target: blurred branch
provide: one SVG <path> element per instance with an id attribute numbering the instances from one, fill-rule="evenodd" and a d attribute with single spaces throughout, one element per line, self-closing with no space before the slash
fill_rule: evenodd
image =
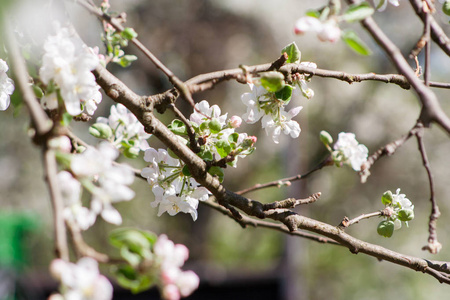
<path id="1" fill-rule="evenodd" d="M 303 199 L 299 199 L 291 198 L 284 200 L 280 201 L 276 201 L 272 203 L 264 204 L 263 207 L 264 210 L 278 209 L 281 208 L 293 208 L 299 205 L 309 204 L 315 202 L 320 198 L 321 194 L 320 192 L 312 194 L 309 198 Z"/>
<path id="2" fill-rule="evenodd" d="M 415 135 L 420 126 L 424 126 L 416 122 L 416 125 L 405 135 L 397 140 L 387 144 L 373 153 L 372 155 L 368 157 L 366 161 L 361 166 L 361 171 L 359 172 L 361 183 L 365 183 L 370 175 L 370 169 L 381 157 L 386 156 L 390 156 L 394 154 L 397 150 L 400 147 L 410 138 Z"/>
<path id="3" fill-rule="evenodd" d="M 22 53 L 18 46 L 11 27 L 10 28 L 11 21 L 7 17 L 3 23 L 7 42 L 7 46 L 10 56 L 12 64 L 12 69 L 15 75 L 17 83 L 22 95 L 23 100 L 29 112 L 32 123 L 36 132 L 34 138 L 36 142 L 51 131 L 53 127 L 53 122 L 48 117 L 40 105 L 36 98 L 29 81 L 30 77 L 28 73 L 26 63 L 21 54 Z"/>
<path id="4" fill-rule="evenodd" d="M 422 110 L 419 119 L 424 125 L 425 127 L 429 127 L 433 121 L 441 126 L 450 135 L 450 119 L 441 108 L 436 96 L 415 74 L 407 62 L 398 48 L 385 34 L 378 26 L 372 17 L 367 17 L 360 22 L 365 29 L 370 33 L 373 38 L 383 49 L 401 74 L 403 74 L 416 92 L 422 105 Z M 346 0 L 350 4 L 354 4 L 359 3 L 359 1 L 353 0 Z"/>
<path id="5" fill-rule="evenodd" d="M 422 157 L 423 165 L 426 170 L 427 175 L 429 184 L 430 192 L 430 200 L 432 208 L 429 219 L 429 233 L 428 244 L 421 249 L 430 251 L 430 253 L 435 254 L 439 252 L 442 247 L 437 238 L 437 229 L 436 231 L 437 219 L 439 218 L 440 214 L 439 208 L 436 201 L 435 196 L 433 176 L 426 152 L 425 147 L 423 140 L 424 131 L 423 127 L 419 127 L 415 134 L 418 143 L 419 151 Z"/>
<path id="6" fill-rule="evenodd" d="M 273 181 L 262 184 L 256 184 L 253 186 L 243 190 L 236 192 L 236 194 L 241 195 L 254 191 L 270 187 L 274 187 L 275 186 L 279 188 L 283 186 L 290 186 L 293 181 L 301 180 L 306 178 L 313 173 L 321 169 L 326 166 L 333 164 L 333 162 L 330 156 L 328 156 L 328 157 L 311 170 L 304 174 L 301 174 Z"/>
<path id="7" fill-rule="evenodd" d="M 450 40 L 443 30 L 436 21 L 424 8 L 424 1 L 420 0 L 410 0 L 411 5 L 416 13 L 421 19 L 425 24 L 427 17 L 429 20 L 431 37 L 436 44 L 450 57 Z"/>

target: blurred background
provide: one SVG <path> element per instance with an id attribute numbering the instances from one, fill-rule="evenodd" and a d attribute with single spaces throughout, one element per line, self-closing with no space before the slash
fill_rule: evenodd
<path id="1" fill-rule="evenodd" d="M 116 204 L 124 220 L 124 225 L 166 234 L 177 243 L 187 244 L 191 256 L 184 268 L 194 270 L 201 278 L 201 286 L 189 299 L 418 299 L 446 299 L 449 289 L 430 276 L 362 255 L 354 255 L 342 247 L 321 244 L 260 228 L 243 229 L 234 221 L 207 207 L 199 206 L 199 219 L 194 223 L 189 215 L 156 217 L 157 211 L 148 204 L 154 199 L 146 181 L 136 179 L 134 185 L 137 195 L 133 201 Z M 302 53 L 302 61 L 314 61 L 319 68 L 354 73 L 393 73 L 397 72 L 382 51 L 357 24 L 343 25 L 356 31 L 374 53 L 368 57 L 359 56 L 339 41 L 334 44 L 320 42 L 313 33 L 295 37 L 293 30 L 294 22 L 308 10 L 322 7 L 328 1 L 218 0 L 141 0 L 111 1 L 112 11 L 127 12 L 127 25 L 137 31 L 142 42 L 182 80 L 207 72 L 272 62 L 279 57 L 284 46 L 295 41 Z M 300 214 L 337 226 L 345 215 L 350 218 L 382 209 L 381 196 L 385 191 L 400 188 L 415 205 L 415 219 L 390 238 L 384 238 L 375 233 L 379 219 L 364 220 L 346 231 L 356 237 L 405 254 L 436 260 L 448 261 L 450 256 L 449 222 L 450 166 L 448 135 L 434 125 L 425 135 L 426 147 L 435 181 L 436 195 L 442 215 L 438 222 L 438 237 L 444 248 L 437 256 L 421 250 L 428 238 L 429 194 L 427 177 L 415 139 L 411 139 L 391 157 L 382 159 L 374 165 L 367 183 L 360 184 L 358 174 L 348 167 L 327 167 L 301 182 L 295 182 L 289 187 L 267 189 L 247 195 L 253 199 L 266 203 L 291 197 L 304 198 L 313 193 L 322 192 L 319 202 L 297 209 Z M 296 118 L 302 129 L 299 139 L 282 136 L 277 146 L 260 127 L 260 123 L 242 126 L 239 131 L 259 136 L 255 153 L 240 161 L 237 169 L 226 169 L 224 185 L 231 190 L 240 190 L 256 184 L 305 173 L 325 158 L 328 153 L 319 139 L 319 131 L 326 130 L 336 139 L 339 132 L 354 132 L 358 140 L 369 148 L 370 153 L 405 134 L 415 123 L 421 108 L 414 93 L 393 85 L 375 82 L 349 84 L 337 80 L 314 77 L 309 85 L 316 93 L 310 101 L 298 96 L 290 104 L 304 108 Z M 40 150 L 32 144 L 27 134 L 29 120 L 25 108 L 15 109 L 11 107 L 0 115 L 0 294 L 15 282 L 19 299 L 44 299 L 56 286 L 48 274 L 48 264 L 53 258 L 51 206 L 44 182 Z M 87 45 L 103 47 L 99 37 L 102 24 L 71 1 L 15 1 L 11 13 L 15 22 L 30 31 L 36 45 L 43 42 L 54 7 L 67 6 L 67 14 L 58 16 L 60 20 L 70 19 Z M 374 18 L 406 56 L 422 34 L 421 23 L 406 0 L 397 7 L 390 6 L 382 13 L 376 12 Z M 171 87 L 165 76 L 131 45 L 126 50 L 140 59 L 125 69 L 109 65 L 110 70 L 138 94 L 147 95 L 163 92 Z M 226 82 L 209 91 L 193 96 L 197 102 L 206 99 L 211 104 L 217 104 L 230 115 L 242 115 L 247 109 L 240 99 L 241 94 L 250 91 L 248 86 L 234 82 Z M 108 243 L 108 233 L 115 227 L 98 219 L 95 225 L 84 234 L 85 240 L 96 249 L 117 255 Z M 437 46 L 432 45 L 431 81 L 448 81 L 449 59 Z M 108 116 L 113 101 L 105 96 L 91 123 L 72 122 L 71 127 L 81 138 L 94 145 L 100 141 L 88 135 L 87 128 L 100 116 Z M 159 299 L 156 291 L 133 297 L 117 288 L 115 299 Z M 449 91 L 434 89 L 446 112 L 450 114 Z M 435 17 L 449 35 L 448 18 L 438 10 Z M 145 165 L 142 159 L 131 161 L 123 157 L 122 161 L 142 169 Z M 188 116 L 192 108 L 178 100 L 177 105 Z M 155 148 L 164 147 L 153 136 L 148 143 Z M 169 112 L 160 118 L 168 125 L 174 116 Z"/>

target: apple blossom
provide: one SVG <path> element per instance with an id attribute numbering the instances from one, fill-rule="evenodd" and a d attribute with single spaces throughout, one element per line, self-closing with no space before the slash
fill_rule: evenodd
<path id="1" fill-rule="evenodd" d="M 333 155 L 334 161 L 338 164 L 347 164 L 351 166 L 355 171 L 361 171 L 361 165 L 367 160 L 368 154 L 368 150 L 366 146 L 362 144 L 359 144 L 355 137 L 355 133 L 346 133 L 342 132 L 338 134 L 338 139 L 334 146 L 335 152 L 334 150 Z"/>
<path id="2" fill-rule="evenodd" d="M 14 91 L 14 83 L 12 79 L 10 79 L 6 73 L 7 72 L 9 68 L 7 64 L 4 60 L 0 59 L 0 111 L 4 111 L 5 110 L 9 107 L 10 103 L 10 96 Z"/>
<path id="3" fill-rule="evenodd" d="M 251 93 L 244 93 L 241 97 L 242 102 L 247 106 L 247 112 L 241 117 L 245 122 L 249 124 L 254 124 L 264 115 L 264 111 L 260 109 L 260 101 L 268 101 L 269 99 L 267 96 L 268 92 L 264 87 L 250 83 L 249 82 L 249 86 L 251 90 Z"/>
<path id="4" fill-rule="evenodd" d="M 279 118 L 275 118 L 271 115 L 265 115 L 262 120 L 262 128 L 264 128 L 267 134 L 272 137 L 273 141 L 277 144 L 279 143 L 279 136 L 282 132 L 287 135 L 289 135 L 293 138 L 297 138 L 301 131 L 299 124 L 291 119 L 297 115 L 303 107 L 301 106 L 292 108 L 289 112 L 280 109 Z"/>
<path id="5" fill-rule="evenodd" d="M 43 62 L 39 72 L 40 77 L 43 82 L 48 85 L 52 82 L 56 83 L 59 92 L 64 101 L 65 107 L 68 113 L 72 115 L 79 115 L 84 109 L 90 116 L 96 111 L 97 104 L 101 102 L 102 97 L 94 76 L 91 72 L 99 64 L 98 57 L 83 44 L 74 31 L 67 27 L 62 27 L 55 23 L 56 30 L 56 34 L 48 37 L 44 43 L 44 51 Z M 44 97 L 42 102 L 43 107 L 49 109 L 55 109 L 58 104 L 56 95 L 57 91 L 49 91 Z"/>
<path id="6" fill-rule="evenodd" d="M 97 261 L 89 257 L 83 257 L 75 264 L 59 259 L 53 260 L 50 266 L 51 273 L 55 278 L 61 282 L 61 286 L 60 291 L 65 300 L 108 300 L 113 298 L 113 289 L 112 285 L 106 277 L 100 274 Z"/>
<path id="7" fill-rule="evenodd" d="M 136 152 L 143 151 L 149 148 L 147 140 L 151 135 L 145 132 L 143 125 L 138 120 L 135 115 L 130 112 L 123 104 L 118 104 L 114 106 L 111 106 L 110 115 L 108 118 L 101 117 L 97 118 L 97 123 L 108 125 L 110 127 L 113 134 L 109 137 L 107 137 L 115 147 L 129 151 Z"/>

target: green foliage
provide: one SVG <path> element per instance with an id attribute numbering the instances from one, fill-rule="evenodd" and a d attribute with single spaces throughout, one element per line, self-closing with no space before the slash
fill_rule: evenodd
<path id="1" fill-rule="evenodd" d="M 377 229 L 378 234 L 385 237 L 391 237 L 393 233 L 394 229 L 394 222 L 389 220 L 383 220 L 385 221 L 381 221 L 378 226 Z"/>
<path id="2" fill-rule="evenodd" d="M 293 87 L 289 85 L 285 85 L 282 89 L 276 92 L 275 95 L 277 98 L 278 99 L 282 100 L 287 103 L 291 100 L 294 87 L 293 89 Z"/>
<path id="3" fill-rule="evenodd" d="M 276 92 L 280 90 L 285 86 L 284 77 L 282 73 L 274 71 L 270 71 L 268 72 L 264 72 L 260 74 L 261 76 L 261 84 L 267 91 L 272 92 Z"/>
<path id="4" fill-rule="evenodd" d="M 350 30 L 345 30 L 347 31 L 343 31 L 341 36 L 343 40 L 347 45 L 348 46 L 357 53 L 363 55 L 367 56 L 372 54 L 371 50 L 368 47 L 357 35 L 354 31 Z"/>
<path id="5" fill-rule="evenodd" d="M 385 205 L 391 204 L 393 199 L 393 195 L 391 191 L 389 191 L 391 190 L 387 191 L 382 195 L 381 202 L 382 202 L 384 206 Z"/>
<path id="6" fill-rule="evenodd" d="M 174 120 L 173 120 L 171 124 L 168 125 L 169 130 L 171 130 L 174 134 L 181 135 L 186 135 L 187 133 L 186 127 L 184 123 L 181 121 L 176 119 Z"/>
<path id="7" fill-rule="evenodd" d="M 216 166 L 212 166 L 208 171 L 208 173 L 214 176 L 217 176 L 220 182 L 223 182 L 224 176 L 224 172 L 222 168 Z"/>
<path id="8" fill-rule="evenodd" d="M 292 43 L 288 45 L 282 49 L 281 54 L 286 53 L 287 53 L 288 57 L 286 63 L 299 63 L 301 59 L 301 53 L 295 42 L 292 42 Z"/>
<path id="9" fill-rule="evenodd" d="M 347 22 L 351 22 L 360 21 L 370 16 L 374 13 L 374 9 L 370 6 L 370 4 L 366 2 L 362 2 L 362 3 L 351 5 L 342 16 L 343 19 Z"/>

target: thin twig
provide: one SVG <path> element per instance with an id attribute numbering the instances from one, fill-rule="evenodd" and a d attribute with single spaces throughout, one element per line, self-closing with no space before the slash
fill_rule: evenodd
<path id="1" fill-rule="evenodd" d="M 190 122 L 176 106 L 172 103 L 169 107 L 180 120 L 185 124 L 187 133 L 188 135 L 190 144 L 189 145 L 195 154 L 196 153 L 200 152 L 200 147 L 198 141 L 197 141 L 195 132 Z"/>
<path id="2" fill-rule="evenodd" d="M 54 150 L 50 149 L 45 145 L 43 148 L 43 159 L 44 163 L 45 177 L 49 190 L 53 211 L 54 228 L 55 242 L 55 248 L 56 256 L 65 260 L 69 261 L 69 252 L 67 243 L 66 228 L 64 220 L 63 211 L 64 206 L 61 192 L 57 178 L 57 165 Z"/>
<path id="3" fill-rule="evenodd" d="M 366 214 L 363 214 L 355 218 L 351 219 L 347 218 L 349 217 L 344 217 L 340 224 L 338 226 L 343 229 L 346 228 L 350 227 L 351 225 L 355 224 L 364 219 L 368 219 L 377 216 L 382 216 L 384 215 L 383 211 L 379 211 L 375 212 Z"/>
<path id="4" fill-rule="evenodd" d="M 397 140 L 387 144 L 373 153 L 372 155 L 368 157 L 366 161 L 361 166 L 361 171 L 359 172 L 361 183 L 365 183 L 370 175 L 370 169 L 381 157 L 386 156 L 390 156 L 394 154 L 397 150 L 400 147 L 410 138 L 414 135 L 417 130 L 419 125 L 417 123 L 407 134 Z"/>
<path id="5" fill-rule="evenodd" d="M 200 202 L 200 203 L 210 207 L 228 216 L 238 222 L 244 228 L 249 225 L 256 228 L 261 227 L 267 228 L 275 230 L 292 235 L 297 236 L 311 240 L 321 243 L 325 243 L 330 244 L 341 246 L 341 245 L 337 243 L 333 240 L 325 237 L 312 234 L 306 232 L 298 231 L 290 232 L 286 227 L 281 224 L 276 224 L 276 223 L 259 220 L 247 217 L 242 215 L 242 217 L 240 220 L 236 220 L 232 214 L 226 209 L 220 205 L 210 200 Z"/>
<path id="6" fill-rule="evenodd" d="M 442 246 L 438 241 L 437 236 L 437 229 L 436 231 L 437 219 L 439 218 L 440 214 L 439 208 L 436 201 L 435 196 L 433 176 L 431 170 L 428 158 L 426 152 L 425 147 L 423 139 L 424 130 L 422 126 L 415 134 L 418 144 L 419 150 L 421 154 L 423 165 L 426 170 L 428 178 L 429 183 L 430 193 L 431 211 L 429 219 L 429 231 L 428 244 L 421 249 L 427 250 L 431 253 L 435 254 L 439 252 Z"/>
<path id="7" fill-rule="evenodd" d="M 12 63 L 12 69 L 15 75 L 18 86 L 22 94 L 22 98 L 30 114 L 32 122 L 36 131 L 35 142 L 50 132 L 53 127 L 53 122 L 48 117 L 36 99 L 35 95 L 31 87 L 29 80 L 30 77 L 28 73 L 26 63 L 22 56 L 17 44 L 16 38 L 12 35 L 12 30 L 10 27 L 11 22 L 8 20 L 3 22 L 8 43 L 7 44 Z"/>
<path id="8" fill-rule="evenodd" d="M 320 192 L 313 194 L 307 198 L 305 199 L 299 199 L 291 198 L 284 200 L 280 201 L 276 201 L 272 203 L 264 204 L 263 207 L 264 210 L 276 209 L 285 208 L 293 208 L 299 205 L 309 204 L 315 202 L 320 198 L 321 194 Z"/>
<path id="9" fill-rule="evenodd" d="M 299 174 L 294 176 L 281 179 L 269 182 L 262 184 L 256 184 L 253 186 L 236 192 L 236 194 L 241 195 L 258 190 L 270 187 L 275 187 L 290 186 L 293 181 L 301 180 L 306 178 L 315 172 L 321 169 L 326 166 L 331 165 L 332 163 L 331 157 L 329 156 L 315 167 L 306 173 L 304 174 Z"/>

